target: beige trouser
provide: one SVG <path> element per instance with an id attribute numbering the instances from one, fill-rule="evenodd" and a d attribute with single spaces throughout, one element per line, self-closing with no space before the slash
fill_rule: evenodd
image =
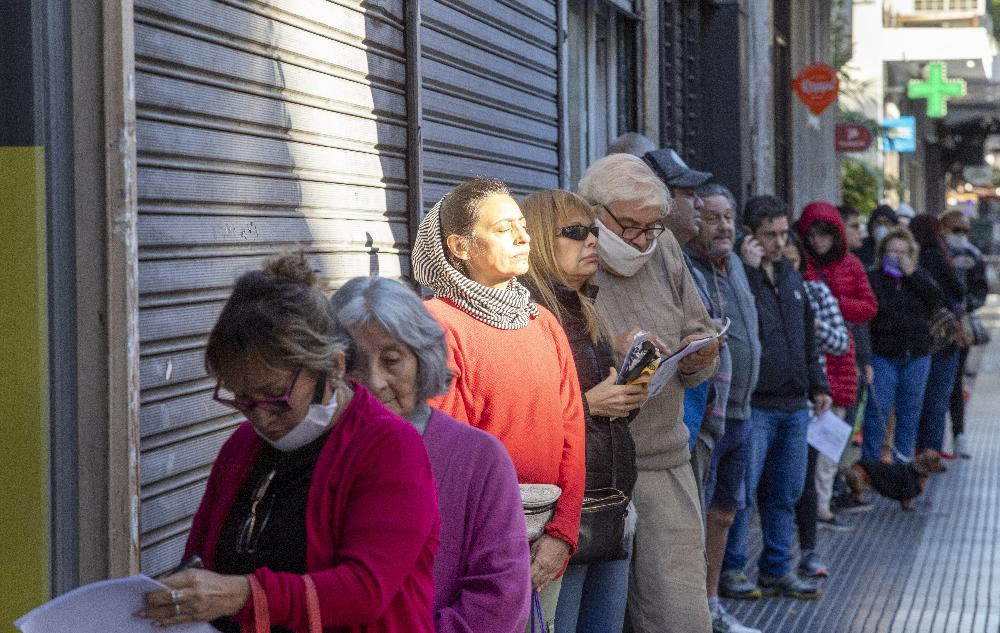
<path id="1" fill-rule="evenodd" d="M 830 517 L 831 513 L 830 507 L 834 483 L 839 467 L 839 463 L 835 462 L 820 452 L 817 457 L 814 479 L 817 495 L 817 512 L 820 517 L 825 519 Z M 847 410 L 842 407 L 833 407 L 831 412 L 843 419 Z"/>
<path id="2" fill-rule="evenodd" d="M 539 631 L 534 606 L 532 604 L 531 615 L 524 633 L 532 633 L 532 622 L 534 619 L 536 626 L 533 633 L 554 633 L 556 609 L 561 587 L 562 577 L 549 581 L 539 592 L 540 599 L 545 625 L 544 631 Z"/>
<path id="3" fill-rule="evenodd" d="M 694 450 L 691 455 L 691 464 L 694 475 L 700 507 L 704 516 L 705 504 L 705 487 L 711 463 L 713 449 L 710 440 L 705 439 L 703 435 L 699 435 L 695 445 Z"/>
<path id="4" fill-rule="evenodd" d="M 638 518 L 630 577 L 628 611 L 634 633 L 710 633 L 712 627 L 707 605 L 705 544 L 700 502 L 692 468 L 688 462 L 671 469 L 655 471 L 640 470 L 633 494 Z"/>

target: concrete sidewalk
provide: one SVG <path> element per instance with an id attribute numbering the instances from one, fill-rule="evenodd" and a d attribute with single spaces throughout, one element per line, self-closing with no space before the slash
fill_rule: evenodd
<path id="1" fill-rule="evenodd" d="M 876 497 L 873 511 L 845 516 L 855 527 L 849 532 L 819 531 L 819 553 L 830 569 L 830 578 L 824 582 L 824 596 L 812 602 L 775 597 L 751 602 L 726 601 L 727 608 L 746 624 L 762 629 L 766 633 L 816 632 L 821 633 L 997 633 L 1000 629 L 1000 433 L 997 427 L 1000 409 L 1000 297 L 993 295 L 981 314 L 993 333 L 993 342 L 974 356 L 970 365 L 979 367 L 967 413 L 966 430 L 960 446 L 972 459 L 947 462 L 948 472 L 931 478 L 927 491 L 916 501 L 916 512 L 902 512 L 897 502 Z M 755 561 L 760 548 L 759 530 L 751 533 L 751 561 Z"/>

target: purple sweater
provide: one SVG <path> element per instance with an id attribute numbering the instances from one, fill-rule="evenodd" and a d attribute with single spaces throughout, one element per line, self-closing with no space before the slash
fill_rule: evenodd
<path id="1" fill-rule="evenodd" d="M 525 630 L 530 606 L 530 557 L 515 470 L 502 444 L 489 434 L 457 421 L 433 408 L 423 436 L 438 489 L 441 524 L 440 546 L 433 567 L 435 586 L 433 613 L 437 633 L 508 633 Z"/>

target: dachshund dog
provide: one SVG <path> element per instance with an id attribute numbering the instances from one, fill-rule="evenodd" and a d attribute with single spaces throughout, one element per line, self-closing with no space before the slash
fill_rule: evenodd
<path id="1" fill-rule="evenodd" d="M 932 449 L 923 452 L 908 463 L 886 463 L 876 460 L 860 460 L 843 471 L 844 476 L 854 500 L 860 503 L 864 490 L 872 489 L 882 496 L 899 501 L 903 510 L 914 511 L 913 500 L 923 492 L 927 477 L 931 474 L 943 472 L 947 469 L 942 464 L 940 454 Z"/>

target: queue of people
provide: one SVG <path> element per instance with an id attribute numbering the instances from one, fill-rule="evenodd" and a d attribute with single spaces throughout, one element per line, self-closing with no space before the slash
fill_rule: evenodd
<path id="1" fill-rule="evenodd" d="M 216 458 L 184 552 L 203 564 L 162 579 L 168 590 L 149 593 L 141 615 L 162 626 L 206 620 L 222 631 L 338 631 L 472 633 L 615 633 L 756 633 L 727 612 L 720 598 L 818 597 L 829 569 L 819 556 L 817 527 L 851 529 L 835 511 L 872 507 L 848 495 L 835 495 L 839 465 L 807 445 L 809 420 L 830 410 L 848 420 L 863 409 L 862 456 L 907 463 L 921 450 L 942 452 L 948 408 L 956 438 L 964 427 L 955 403 L 969 346 L 979 341 L 973 312 L 985 302 L 985 272 L 962 215 L 916 215 L 907 230 L 888 206 L 875 211 L 864 243 L 857 211 L 819 201 L 806 206 L 797 224 L 784 200 L 768 195 L 753 197 L 740 210 L 729 189 L 638 135 L 627 135 L 583 174 L 577 193 L 546 189 L 516 201 L 503 181 L 477 177 L 450 190 L 422 220 L 412 252 L 413 279 L 434 295 L 426 301 L 401 281 L 375 277 L 352 279 L 327 298 L 303 253 L 287 253 L 240 277 L 208 339 L 205 363 L 216 384 L 213 398 L 246 417 Z M 620 378 L 623 359 L 640 331 L 662 357 L 719 333 L 726 333 L 684 357 L 662 388 Z M 764 547 L 753 580 L 747 572 L 749 524 L 754 508 L 760 516 Z"/>

